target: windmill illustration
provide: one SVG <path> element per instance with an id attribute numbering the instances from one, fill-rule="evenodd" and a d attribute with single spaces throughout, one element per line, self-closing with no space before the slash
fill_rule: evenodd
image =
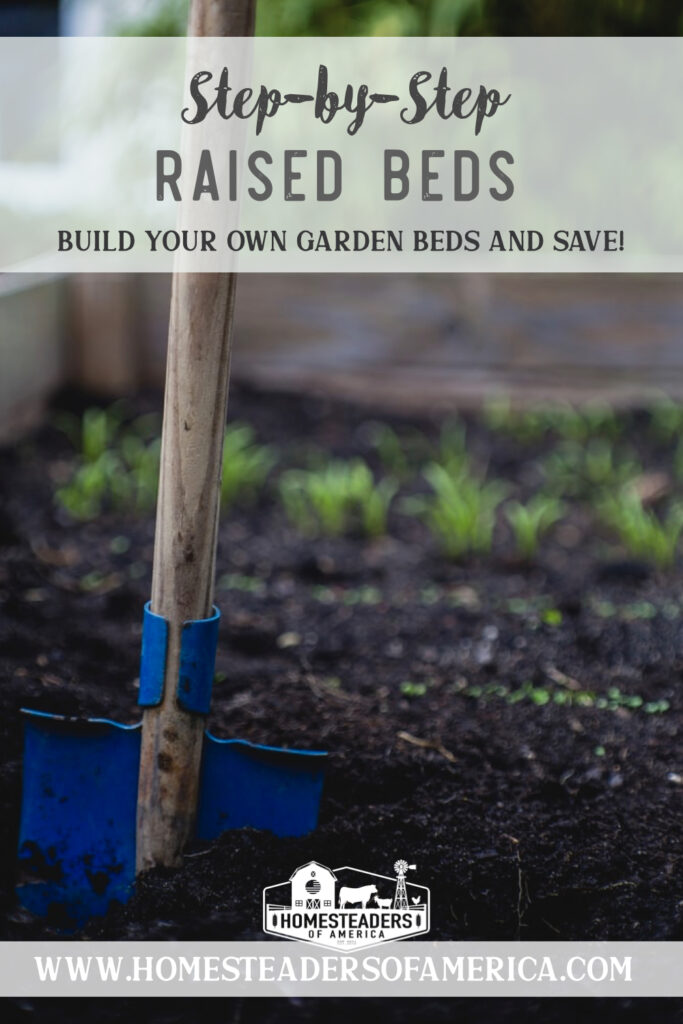
<path id="1" fill-rule="evenodd" d="M 394 908 L 400 910 L 405 910 L 409 909 L 405 878 L 407 871 L 416 869 L 416 865 L 407 863 L 407 861 L 401 859 L 396 861 L 394 865 L 394 870 L 397 876 L 394 904 Z"/>

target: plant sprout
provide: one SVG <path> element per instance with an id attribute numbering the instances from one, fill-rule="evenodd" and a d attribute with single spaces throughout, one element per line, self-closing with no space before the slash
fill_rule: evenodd
<path id="1" fill-rule="evenodd" d="M 535 685 L 527 679 L 518 687 L 513 689 L 510 685 L 504 682 L 490 682 L 479 685 L 465 683 L 456 687 L 456 692 L 466 697 L 484 701 L 493 698 L 503 699 L 509 705 L 527 702 L 540 706 L 552 704 L 567 707 L 595 708 L 599 710 L 616 711 L 622 709 L 633 711 L 641 711 L 649 715 L 666 713 L 670 708 L 670 702 L 665 699 L 646 701 L 641 695 L 624 693 L 617 687 L 609 687 L 606 694 L 584 689 L 571 689 L 547 685 Z"/>
<path id="2" fill-rule="evenodd" d="M 113 444 L 121 425 L 122 409 L 121 403 L 115 403 L 107 409 L 93 407 L 86 410 L 80 419 L 76 416 L 65 412 L 57 415 L 54 425 L 65 434 L 84 463 L 96 462 Z"/>
<path id="3" fill-rule="evenodd" d="M 147 443 L 132 432 L 122 436 L 119 443 L 119 454 L 123 464 L 120 468 L 120 478 L 121 500 L 113 503 L 119 506 L 130 504 L 135 512 L 142 513 L 153 509 L 156 501 L 160 459 L 160 440 L 156 439 Z"/>
<path id="4" fill-rule="evenodd" d="M 399 688 L 402 695 L 411 698 L 417 698 L 423 696 L 427 693 L 427 684 L 420 682 L 407 681 L 402 681 Z"/>
<path id="5" fill-rule="evenodd" d="M 406 511 L 420 516 L 438 539 L 445 554 L 451 558 L 458 558 L 470 554 L 483 554 L 491 550 L 497 510 L 507 491 L 506 485 L 500 481 L 483 482 L 471 475 L 467 469 L 453 475 L 442 465 L 433 462 L 423 472 L 434 493 L 426 496 L 416 496 L 403 503 Z"/>
<path id="6" fill-rule="evenodd" d="M 398 489 L 396 482 L 387 477 L 372 487 L 368 487 L 358 500 L 363 531 L 368 537 L 379 537 L 387 532 L 387 521 L 390 504 Z"/>
<path id="7" fill-rule="evenodd" d="M 589 402 L 577 408 L 569 406 L 559 406 L 554 426 L 556 432 L 560 438 L 585 443 L 593 439 L 602 439 L 615 440 L 621 434 L 621 423 L 615 411 L 608 404 L 597 402 Z"/>
<path id="8" fill-rule="evenodd" d="M 70 480 L 55 491 L 55 500 L 75 519 L 91 520 L 108 510 L 127 513 L 143 514 L 152 510 L 156 501 L 160 460 L 159 417 L 154 413 L 142 416 L 125 426 L 121 423 L 123 412 L 119 402 L 107 409 L 94 408 L 86 410 L 80 422 L 76 417 L 62 416 L 58 425 L 71 439 L 76 449 L 76 461 Z M 251 500 L 274 464 L 275 457 L 271 449 L 253 443 L 253 433 L 247 425 L 234 424 L 225 431 L 222 491 L 223 506 L 238 500 Z"/>
<path id="9" fill-rule="evenodd" d="M 489 400 L 484 407 L 484 423 L 493 431 L 508 434 L 521 443 L 527 444 L 541 441 L 550 433 L 562 439 L 583 443 L 598 437 L 614 439 L 620 434 L 620 422 L 613 409 L 602 403 L 589 403 L 577 408 L 565 403 L 542 404 L 526 409 L 514 409 L 508 399 L 498 397 Z"/>
<path id="10" fill-rule="evenodd" d="M 370 442 L 375 449 L 384 468 L 390 476 L 399 481 L 406 481 L 413 475 L 415 466 L 419 463 L 422 456 L 429 451 L 429 443 L 426 437 L 416 429 L 404 431 L 399 435 L 390 425 L 380 422 L 374 422 L 369 425 L 369 434 Z"/>
<path id="11" fill-rule="evenodd" d="M 116 487 L 116 493 L 120 495 L 121 482 L 123 478 L 120 471 L 121 467 L 120 462 L 113 453 L 105 451 L 97 459 L 78 466 L 69 482 L 55 491 L 56 502 L 75 519 L 82 520 L 94 519 L 101 514 L 104 502 L 112 493 L 112 486 Z"/>
<path id="12" fill-rule="evenodd" d="M 525 504 L 515 501 L 508 503 L 505 508 L 505 515 L 512 529 L 518 554 L 527 561 L 536 555 L 541 538 L 564 514 L 564 505 L 555 497 L 537 494 Z"/>
<path id="13" fill-rule="evenodd" d="M 599 507 L 600 516 L 605 523 L 616 531 L 623 546 L 632 555 L 643 559 L 660 568 L 667 568 L 673 565 L 676 557 L 680 536 L 683 529 L 683 506 L 677 503 L 672 506 L 664 520 L 660 520 L 654 511 L 645 508 L 638 494 L 631 489 L 626 489 L 617 497 L 606 498 Z"/>
<path id="14" fill-rule="evenodd" d="M 450 475 L 454 476 L 468 467 L 469 461 L 466 440 L 466 429 L 464 423 L 456 419 L 450 419 L 445 422 L 441 430 L 436 461 L 445 468 Z"/>
<path id="15" fill-rule="evenodd" d="M 661 442 L 670 442 L 676 440 L 683 432 L 683 403 L 676 402 L 666 396 L 663 396 L 650 406 L 650 431 L 654 438 Z"/>
<path id="16" fill-rule="evenodd" d="M 280 493 L 288 518 L 301 532 L 309 535 L 324 534 L 330 536 L 339 536 L 350 531 L 354 527 L 359 527 L 366 536 L 377 537 L 386 532 L 389 507 L 397 489 L 396 481 L 388 477 L 376 483 L 368 466 L 360 458 L 347 462 L 336 460 L 319 469 L 309 470 L 290 470 L 282 474 L 280 481 Z"/>
<path id="17" fill-rule="evenodd" d="M 576 441 L 567 441 L 558 446 L 543 462 L 542 466 L 548 488 L 557 494 L 576 496 L 619 487 L 636 477 L 642 472 L 641 465 L 629 458 L 617 458 L 612 444 L 606 439 L 593 439 L 584 445 Z"/>
<path id="18" fill-rule="evenodd" d="M 254 432 L 248 424 L 234 423 L 226 428 L 223 451 L 221 489 L 221 504 L 224 509 L 238 503 L 247 504 L 253 502 L 277 460 L 275 453 L 271 447 L 254 443 Z"/>
<path id="19" fill-rule="evenodd" d="M 683 482 L 683 437 L 681 437 L 677 444 L 673 461 L 673 467 L 675 479 L 679 482 Z"/>
<path id="20" fill-rule="evenodd" d="M 522 444 L 532 443 L 541 440 L 547 429 L 542 407 L 536 407 L 524 410 L 514 408 L 509 398 L 501 396 L 495 396 L 485 401 L 483 408 L 482 420 L 490 431 L 510 436 Z"/>

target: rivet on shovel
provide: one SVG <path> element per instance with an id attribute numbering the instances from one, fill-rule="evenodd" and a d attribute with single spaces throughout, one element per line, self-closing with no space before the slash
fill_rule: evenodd
<path id="1" fill-rule="evenodd" d="M 251 826 L 283 836 L 303 835 L 315 828 L 323 780 L 324 752 L 275 749 L 239 740 L 219 740 L 206 732 L 220 616 L 213 603 L 221 466 L 236 278 L 231 274 L 175 274 L 173 282 L 151 603 L 144 612 L 139 703 L 145 708 L 141 725 L 127 726 L 101 719 L 82 720 L 26 711 L 22 809 L 19 846 L 21 878 L 17 891 L 22 904 L 37 915 L 49 915 L 64 928 L 78 926 L 92 916 L 106 912 L 112 899 L 124 902 L 131 893 L 136 873 L 158 865 L 177 866 L 190 838 L 212 839 L 227 829 Z M 253 23 L 253 0 L 192 0 L 190 34 L 212 36 L 251 34 Z"/>

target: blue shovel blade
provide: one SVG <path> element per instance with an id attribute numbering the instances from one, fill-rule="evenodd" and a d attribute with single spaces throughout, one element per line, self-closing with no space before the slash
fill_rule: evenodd
<path id="1" fill-rule="evenodd" d="M 27 711 L 25 725 L 23 790 L 19 845 L 20 880 L 16 890 L 21 903 L 36 916 L 48 916 L 57 928 L 72 929 L 107 911 L 112 900 L 124 903 L 131 896 L 135 875 L 135 826 L 141 725 L 125 726 L 103 719 L 81 720 Z M 270 831 L 279 836 L 301 836 L 316 827 L 323 780 L 324 752 L 298 751 L 255 745 L 243 740 L 219 740 L 205 733 L 197 838 L 210 840 L 225 830 L 249 826 Z"/>
<path id="2" fill-rule="evenodd" d="M 127 900 L 134 877 L 135 859 L 135 823 L 140 735 L 139 727 L 122 727 L 104 720 L 85 721 L 32 712 L 28 713 L 24 726 L 24 760 L 22 806 L 19 843 L 19 865 L 20 879 L 17 891 L 20 902 L 35 915 L 48 916 L 58 927 L 75 927 L 93 915 L 105 913 L 112 899 Z"/>

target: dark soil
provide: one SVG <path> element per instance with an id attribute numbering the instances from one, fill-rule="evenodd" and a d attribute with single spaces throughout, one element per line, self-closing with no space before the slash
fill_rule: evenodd
<path id="1" fill-rule="evenodd" d="M 220 534 L 218 578 L 232 573 L 232 584 L 218 590 L 222 621 L 211 727 L 214 734 L 330 751 L 319 829 L 308 838 L 284 840 L 250 830 L 227 833 L 213 844 L 192 850 L 181 870 L 149 873 L 130 903 L 87 925 L 83 937 L 260 939 L 260 891 L 308 859 L 386 873 L 398 855 L 417 864 L 416 880 L 431 887 L 433 939 L 683 939 L 683 899 L 680 730 L 683 657 L 683 576 L 680 567 L 663 575 L 620 557 L 591 535 L 580 514 L 543 549 L 533 567 L 512 561 L 504 542 L 485 563 L 448 564 L 417 522 L 393 513 L 390 537 L 378 542 L 303 540 L 287 524 L 272 495 L 254 508 L 226 515 Z M 58 431 L 47 429 L 0 456 L 0 648 L 2 753 L 0 803 L 3 816 L 1 909 L 6 939 L 50 937 L 56 933 L 16 906 L 13 891 L 21 758 L 20 706 L 134 721 L 141 609 L 149 594 L 153 521 L 109 516 L 87 525 L 71 523 L 52 503 L 52 481 L 70 452 Z M 365 411 L 320 401 L 234 390 L 230 414 L 254 424 L 260 440 L 279 445 L 285 465 L 302 445 L 316 444 L 336 455 L 369 454 Z M 611 687 L 671 706 L 664 714 L 476 697 L 463 692 L 496 681 L 516 690 L 526 682 L 607 694 Z M 525 490 L 538 449 L 497 438 L 470 421 L 469 436 L 491 471 Z M 567 1019 L 570 1003 L 458 1001 L 458 1020 Z M 236 1020 L 342 1019 L 345 1005 L 244 1001 Z M 648 442 L 638 413 L 627 416 L 627 435 L 649 468 L 665 468 L 668 454 Z M 148 1014 L 157 1021 L 200 1019 L 199 1007 L 184 1001 Z M 394 1019 L 417 1019 L 426 1011 L 420 1000 L 389 1005 Z M 59 1007 L 36 1003 L 12 1008 L 20 1016 L 40 1006 L 43 1019 L 56 1021 Z M 232 1019 L 223 1002 L 202 1007 L 201 1019 Z M 133 1011 L 110 1001 L 97 1016 L 114 1020 Z M 430 1019 L 452 1019 L 452 1004 L 431 1003 Z M 675 1007 L 653 1006 L 651 1019 L 674 1019 Z M 92 1019 L 81 1002 L 67 1011 L 69 1020 Z M 636 1019 L 636 1004 L 618 1003 L 620 1020 Z M 128 551 L 112 555 L 111 542 L 122 535 L 131 541 Z M 405 681 L 427 685 L 424 695 L 406 696 Z M 580 1011 L 586 1021 L 606 1011 L 593 1002 Z M 258 581 L 248 590 L 234 588 L 237 576 Z M 435 423 L 411 423 L 434 436 Z M 562 613 L 546 623 L 543 607 Z"/>

